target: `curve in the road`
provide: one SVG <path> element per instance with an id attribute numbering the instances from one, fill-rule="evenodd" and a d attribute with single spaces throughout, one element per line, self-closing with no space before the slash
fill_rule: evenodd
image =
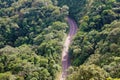
<path id="1" fill-rule="evenodd" d="M 72 19 L 68 17 L 67 16 L 67 21 L 69 25 L 70 28 L 69 33 L 66 39 L 63 47 L 62 56 L 62 74 L 60 80 L 65 80 L 65 79 L 67 75 L 67 70 L 70 65 L 70 61 L 68 53 L 70 44 L 71 44 L 72 39 L 75 34 L 76 34 L 77 30 L 77 26 L 76 22 Z"/>

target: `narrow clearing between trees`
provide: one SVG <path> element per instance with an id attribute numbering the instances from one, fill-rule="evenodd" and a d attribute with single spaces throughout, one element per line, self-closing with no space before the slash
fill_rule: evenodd
<path id="1" fill-rule="evenodd" d="M 62 56 L 62 72 L 60 80 L 65 80 L 65 79 L 67 76 L 67 71 L 66 71 L 70 65 L 70 61 L 68 53 L 69 51 L 69 47 L 72 41 L 73 36 L 76 34 L 77 30 L 77 26 L 76 22 L 72 19 L 68 17 L 67 20 L 70 28 L 69 33 L 66 39 L 63 47 Z"/>

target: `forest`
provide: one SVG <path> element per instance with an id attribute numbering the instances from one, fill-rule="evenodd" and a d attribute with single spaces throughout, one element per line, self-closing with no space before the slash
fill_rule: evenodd
<path id="1" fill-rule="evenodd" d="M 57 77 L 60 75 L 62 69 L 61 56 L 62 51 L 64 42 L 69 32 L 69 25 L 66 19 L 67 15 L 68 16 L 75 20 L 78 26 L 77 32 L 73 39 L 72 43 L 69 48 L 69 53 L 71 64 L 67 71 L 68 75 L 65 80 L 120 80 L 120 0 L 0 0 L 0 80 L 61 80 Z"/>

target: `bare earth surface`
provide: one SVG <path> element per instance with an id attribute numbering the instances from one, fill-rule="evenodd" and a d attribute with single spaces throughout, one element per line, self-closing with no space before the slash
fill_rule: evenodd
<path id="1" fill-rule="evenodd" d="M 70 61 L 68 53 L 69 49 L 69 47 L 72 41 L 72 37 L 76 34 L 77 30 L 77 26 L 76 22 L 72 19 L 68 17 L 68 19 L 67 20 L 70 28 L 69 33 L 65 41 L 64 46 L 62 53 L 62 72 L 60 80 L 65 80 L 65 79 L 67 75 L 67 71 L 66 71 L 70 65 Z"/>

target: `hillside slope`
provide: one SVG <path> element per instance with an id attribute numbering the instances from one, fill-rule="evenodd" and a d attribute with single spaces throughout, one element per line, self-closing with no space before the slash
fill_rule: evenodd
<path id="1" fill-rule="evenodd" d="M 60 62 L 64 38 L 66 37 L 66 33 L 68 30 L 68 26 L 64 19 L 68 13 L 68 8 L 60 7 L 58 7 L 54 1 L 50 0 L 0 0 L 0 80 L 54 80 L 57 74 L 57 73 L 61 71 L 61 62 Z"/>
<path id="2" fill-rule="evenodd" d="M 68 80 L 104 80 L 108 79 L 113 80 L 112 78 L 120 78 L 120 38 L 120 18 L 119 13 L 120 15 L 120 8 L 119 10 L 120 4 L 119 0 L 94 0 L 86 14 L 83 16 L 82 17 L 79 22 L 80 26 L 79 25 L 79 30 L 72 45 L 70 50 L 71 60 L 72 65 L 69 70 L 69 74 Z"/>
<path id="3" fill-rule="evenodd" d="M 62 67 L 61 56 L 62 50 L 64 47 L 63 45 L 66 37 L 69 30 L 68 24 L 66 20 L 66 16 L 69 16 L 75 20 L 78 26 L 78 30 L 77 34 L 72 38 L 74 39 L 70 47 L 69 52 L 71 63 L 71 67 L 67 70 L 69 75 L 66 80 L 115 80 L 120 79 L 120 22 L 120 0 L 0 0 L 0 80 L 55 80 L 59 72 L 61 72 Z"/>

